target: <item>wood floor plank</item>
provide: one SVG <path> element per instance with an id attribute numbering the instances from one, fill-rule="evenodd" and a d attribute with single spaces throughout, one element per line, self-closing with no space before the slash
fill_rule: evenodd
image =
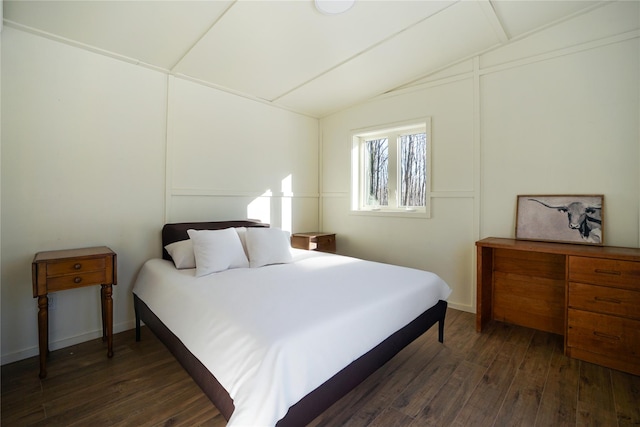
<path id="1" fill-rule="evenodd" d="M 482 334 L 477 334 L 478 338 L 470 349 L 466 353 L 465 360 L 477 365 L 489 367 L 494 360 L 500 349 L 510 334 L 511 328 L 509 325 L 501 322 L 491 322 L 485 329 Z"/>
<path id="2" fill-rule="evenodd" d="M 114 383 L 107 386 L 101 384 L 76 390 L 72 393 L 48 401 L 45 405 L 47 416 L 46 422 L 52 422 L 58 425 L 72 425 L 75 420 L 89 419 L 99 414 L 105 408 L 105 402 L 109 402 L 111 406 L 115 406 L 120 402 L 127 399 L 131 400 L 141 397 L 146 397 L 144 390 L 152 391 L 158 387 L 158 382 L 154 375 L 162 375 L 171 387 L 176 387 L 176 383 L 184 378 L 184 374 L 173 367 L 171 370 L 163 369 L 151 373 L 141 381 L 137 378 L 131 380 L 129 384 L 127 380 L 117 379 Z"/>
<path id="3" fill-rule="evenodd" d="M 393 407 L 398 410 L 411 417 L 415 418 L 420 412 L 437 394 L 462 361 L 460 357 L 455 355 L 450 349 L 443 347 L 429 365 L 423 370 L 417 374 L 407 389 L 402 392 L 393 402 Z"/>
<path id="4" fill-rule="evenodd" d="M 613 426 L 617 425 L 617 419 L 613 397 L 610 369 L 601 367 L 587 362 L 580 362 L 580 382 L 579 386 L 576 417 L 577 419 L 577 425 L 592 426 Z"/>
<path id="5" fill-rule="evenodd" d="M 13 425 L 23 425 L 23 423 L 29 423 L 45 417 L 44 409 L 42 405 L 42 390 L 39 378 L 33 375 L 33 369 L 26 374 L 19 374 L 25 381 L 34 384 L 25 385 L 25 387 L 13 387 L 3 388 L 1 404 L 3 412 L 11 414 L 11 423 L 16 423 Z M 2 379 L 11 377 L 14 372 L 8 373 L 3 372 Z M 18 420 L 23 420 L 19 423 L 18 424 Z"/>
<path id="6" fill-rule="evenodd" d="M 467 361 L 462 361 L 446 382 L 430 402 L 422 409 L 418 415 L 410 425 L 411 427 L 432 426 L 447 426 L 452 425 L 461 409 L 463 403 L 466 402 L 481 380 L 486 369 L 482 366 L 471 363 Z"/>
<path id="7" fill-rule="evenodd" d="M 548 375 L 537 416 L 536 421 L 537 425 L 544 425 L 561 427 L 564 426 L 576 426 L 577 395 L 579 384 L 579 372 L 580 362 L 576 359 L 566 357 L 563 353 L 563 338 L 556 335 L 556 341 L 552 356 Z"/>
<path id="8" fill-rule="evenodd" d="M 209 412 L 207 419 L 214 419 L 219 413 L 198 387 L 163 345 L 150 333 L 145 342 L 135 343 L 133 331 L 114 335 L 114 358 L 108 359 L 101 343 L 92 341 L 51 353 L 48 363 L 48 377 L 42 380 L 37 379 L 38 365 L 35 358 L 2 367 L 2 425 L 65 425 L 115 425 L 119 419 L 129 426 L 127 419 L 136 412 L 129 406 L 150 407 L 156 409 L 146 414 L 146 422 L 138 425 L 157 425 L 160 421 L 158 407 L 167 408 L 167 418 L 181 412 L 180 407 L 193 398 L 185 398 L 183 402 L 174 401 L 167 405 L 160 406 L 176 395 L 176 390 L 196 397 Z M 15 407 L 6 405 L 8 400 L 19 399 L 19 395 L 11 385 L 20 381 L 10 378 L 12 374 L 19 375 L 26 384 L 34 378 L 41 384 L 40 393 L 33 393 L 34 399 L 24 399 L 26 408 L 30 408 L 30 412 L 17 412 Z M 166 400 L 159 398 L 164 390 L 168 391 Z M 81 358 L 73 357 L 79 354 Z"/>
<path id="9" fill-rule="evenodd" d="M 367 426 L 372 427 L 401 427 L 408 426 L 413 420 L 412 418 L 393 408 L 387 408 Z"/>
<path id="10" fill-rule="evenodd" d="M 534 335 L 522 363 L 519 367 L 496 419 L 496 425 L 520 426 L 533 425 L 535 421 L 542 396 L 549 369 L 553 346 L 555 342 L 553 334 L 537 331 Z"/>
<path id="11" fill-rule="evenodd" d="M 107 425 L 115 427 L 143 426 L 148 425 L 168 425 L 173 426 L 182 425 L 186 426 L 203 425 L 211 427 L 222 427 L 226 425 L 225 419 L 204 394 L 198 395 L 189 392 L 190 387 L 186 387 L 186 392 L 177 394 L 174 400 L 163 400 L 162 404 L 144 407 L 138 402 L 133 399 L 130 403 L 118 405 L 116 411 L 128 415 L 120 420 L 111 419 Z"/>
<path id="12" fill-rule="evenodd" d="M 211 427 L 224 427 L 227 423 L 227 422 L 217 409 L 210 407 L 207 397 L 203 395 L 194 399 L 179 412 L 173 414 L 162 423 L 165 425 L 175 425 L 194 426 L 201 425 Z"/>
<path id="13" fill-rule="evenodd" d="M 445 342 L 446 346 L 458 354 L 466 354 L 473 346 L 477 340 L 481 339 L 481 334 L 475 333 L 475 315 L 471 313 L 462 312 L 447 326 L 447 330 Z"/>
<path id="14" fill-rule="evenodd" d="M 211 418 L 211 415 L 219 415 L 218 411 L 214 409 L 206 397 L 191 392 L 190 388 L 192 379 L 185 378 L 160 390 L 152 396 L 148 396 L 149 399 L 154 399 L 158 404 L 151 415 L 156 422 L 161 419 L 160 424 L 167 425 L 198 425 L 202 422 Z M 95 413 L 89 417 L 78 421 L 75 425 L 80 426 L 89 424 L 110 426 L 117 425 L 145 425 L 150 418 L 150 414 L 142 409 L 135 399 L 127 399 L 114 404 L 115 410 L 106 409 Z"/>
<path id="15" fill-rule="evenodd" d="M 9 426 L 30 426 L 46 418 L 46 414 L 43 406 L 36 403 L 31 403 L 26 405 L 18 410 L 14 407 L 5 407 L 4 402 L 2 404 L 2 425 Z"/>
<path id="16" fill-rule="evenodd" d="M 614 400 L 619 427 L 628 427 L 640 425 L 640 376 L 633 376 L 615 370 L 611 370 L 612 379 Z"/>
<path id="17" fill-rule="evenodd" d="M 533 335 L 533 330 L 521 327 L 511 327 L 511 331 L 496 357 L 485 373 L 470 397 L 464 405 L 455 420 L 453 425 L 462 426 L 474 425 L 479 426 L 493 426 L 499 409 L 503 402 L 511 384 L 526 353 Z"/>

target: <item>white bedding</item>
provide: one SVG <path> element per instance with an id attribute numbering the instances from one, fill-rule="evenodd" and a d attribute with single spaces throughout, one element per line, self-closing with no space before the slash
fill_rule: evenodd
<path id="1" fill-rule="evenodd" d="M 213 374 L 234 400 L 235 409 L 227 426 L 272 426 L 286 415 L 287 409 L 342 369 L 441 300 L 446 300 L 451 292 L 446 283 L 433 273 L 324 253 L 292 249 L 295 262 L 258 268 L 232 269 L 202 277 L 195 277 L 195 269 L 177 270 L 169 260 L 153 259 L 145 263 L 132 290 Z"/>

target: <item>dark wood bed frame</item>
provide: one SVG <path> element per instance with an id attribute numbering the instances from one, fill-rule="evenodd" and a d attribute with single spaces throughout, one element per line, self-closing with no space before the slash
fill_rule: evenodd
<path id="1" fill-rule="evenodd" d="M 278 422 L 276 426 L 302 426 L 307 424 L 359 384 L 409 344 L 438 322 L 438 340 L 442 344 L 444 336 L 444 321 L 448 302 L 440 300 L 437 304 L 422 314 L 406 326 L 396 332 L 367 353 L 358 358 L 290 408 L 285 417 Z M 228 393 L 211 373 L 182 343 L 149 308 L 145 303 L 134 294 L 134 303 L 136 323 L 136 341 L 140 341 L 140 324 L 141 320 L 160 339 L 197 383 L 226 419 L 229 419 L 234 409 L 233 401 Z M 167 224 L 163 227 L 162 234 L 163 247 L 176 241 L 188 239 L 187 229 L 221 229 L 231 227 L 266 227 L 270 225 L 252 221 L 223 221 L 219 222 L 206 222 Z M 171 259 L 167 252 L 163 249 L 163 259 Z"/>

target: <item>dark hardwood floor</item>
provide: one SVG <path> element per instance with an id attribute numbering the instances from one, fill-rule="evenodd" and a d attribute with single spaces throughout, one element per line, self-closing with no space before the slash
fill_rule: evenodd
<path id="1" fill-rule="evenodd" d="M 313 421 L 313 426 L 478 426 L 640 426 L 640 377 L 567 358 L 562 353 L 562 337 L 525 328 L 494 322 L 481 334 L 475 333 L 475 315 L 448 309 L 444 345 L 437 342 L 437 328 L 433 328 L 405 349 L 363 383 Z M 49 358 L 47 379 L 39 380 L 37 356 L 1 367 L 1 426 L 198 426 L 225 426 L 225 420 L 167 350 L 147 329 L 143 327 L 142 342 L 135 342 L 133 330 L 114 335 L 114 359 L 107 359 L 103 341 L 95 340 L 52 352 Z"/>

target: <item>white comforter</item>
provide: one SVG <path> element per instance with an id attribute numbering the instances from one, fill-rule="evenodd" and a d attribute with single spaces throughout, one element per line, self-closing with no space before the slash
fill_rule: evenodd
<path id="1" fill-rule="evenodd" d="M 254 268 L 232 269 L 202 277 L 194 277 L 194 270 L 177 270 L 169 260 L 153 259 L 146 262 L 140 273 L 133 290 L 198 359 L 209 369 L 234 400 L 235 409 L 228 426 L 272 426 L 286 415 L 288 408 L 360 356 L 441 300 L 446 300 L 451 291 L 445 282 L 433 273 L 335 255 L 293 249 L 294 263 Z"/>

